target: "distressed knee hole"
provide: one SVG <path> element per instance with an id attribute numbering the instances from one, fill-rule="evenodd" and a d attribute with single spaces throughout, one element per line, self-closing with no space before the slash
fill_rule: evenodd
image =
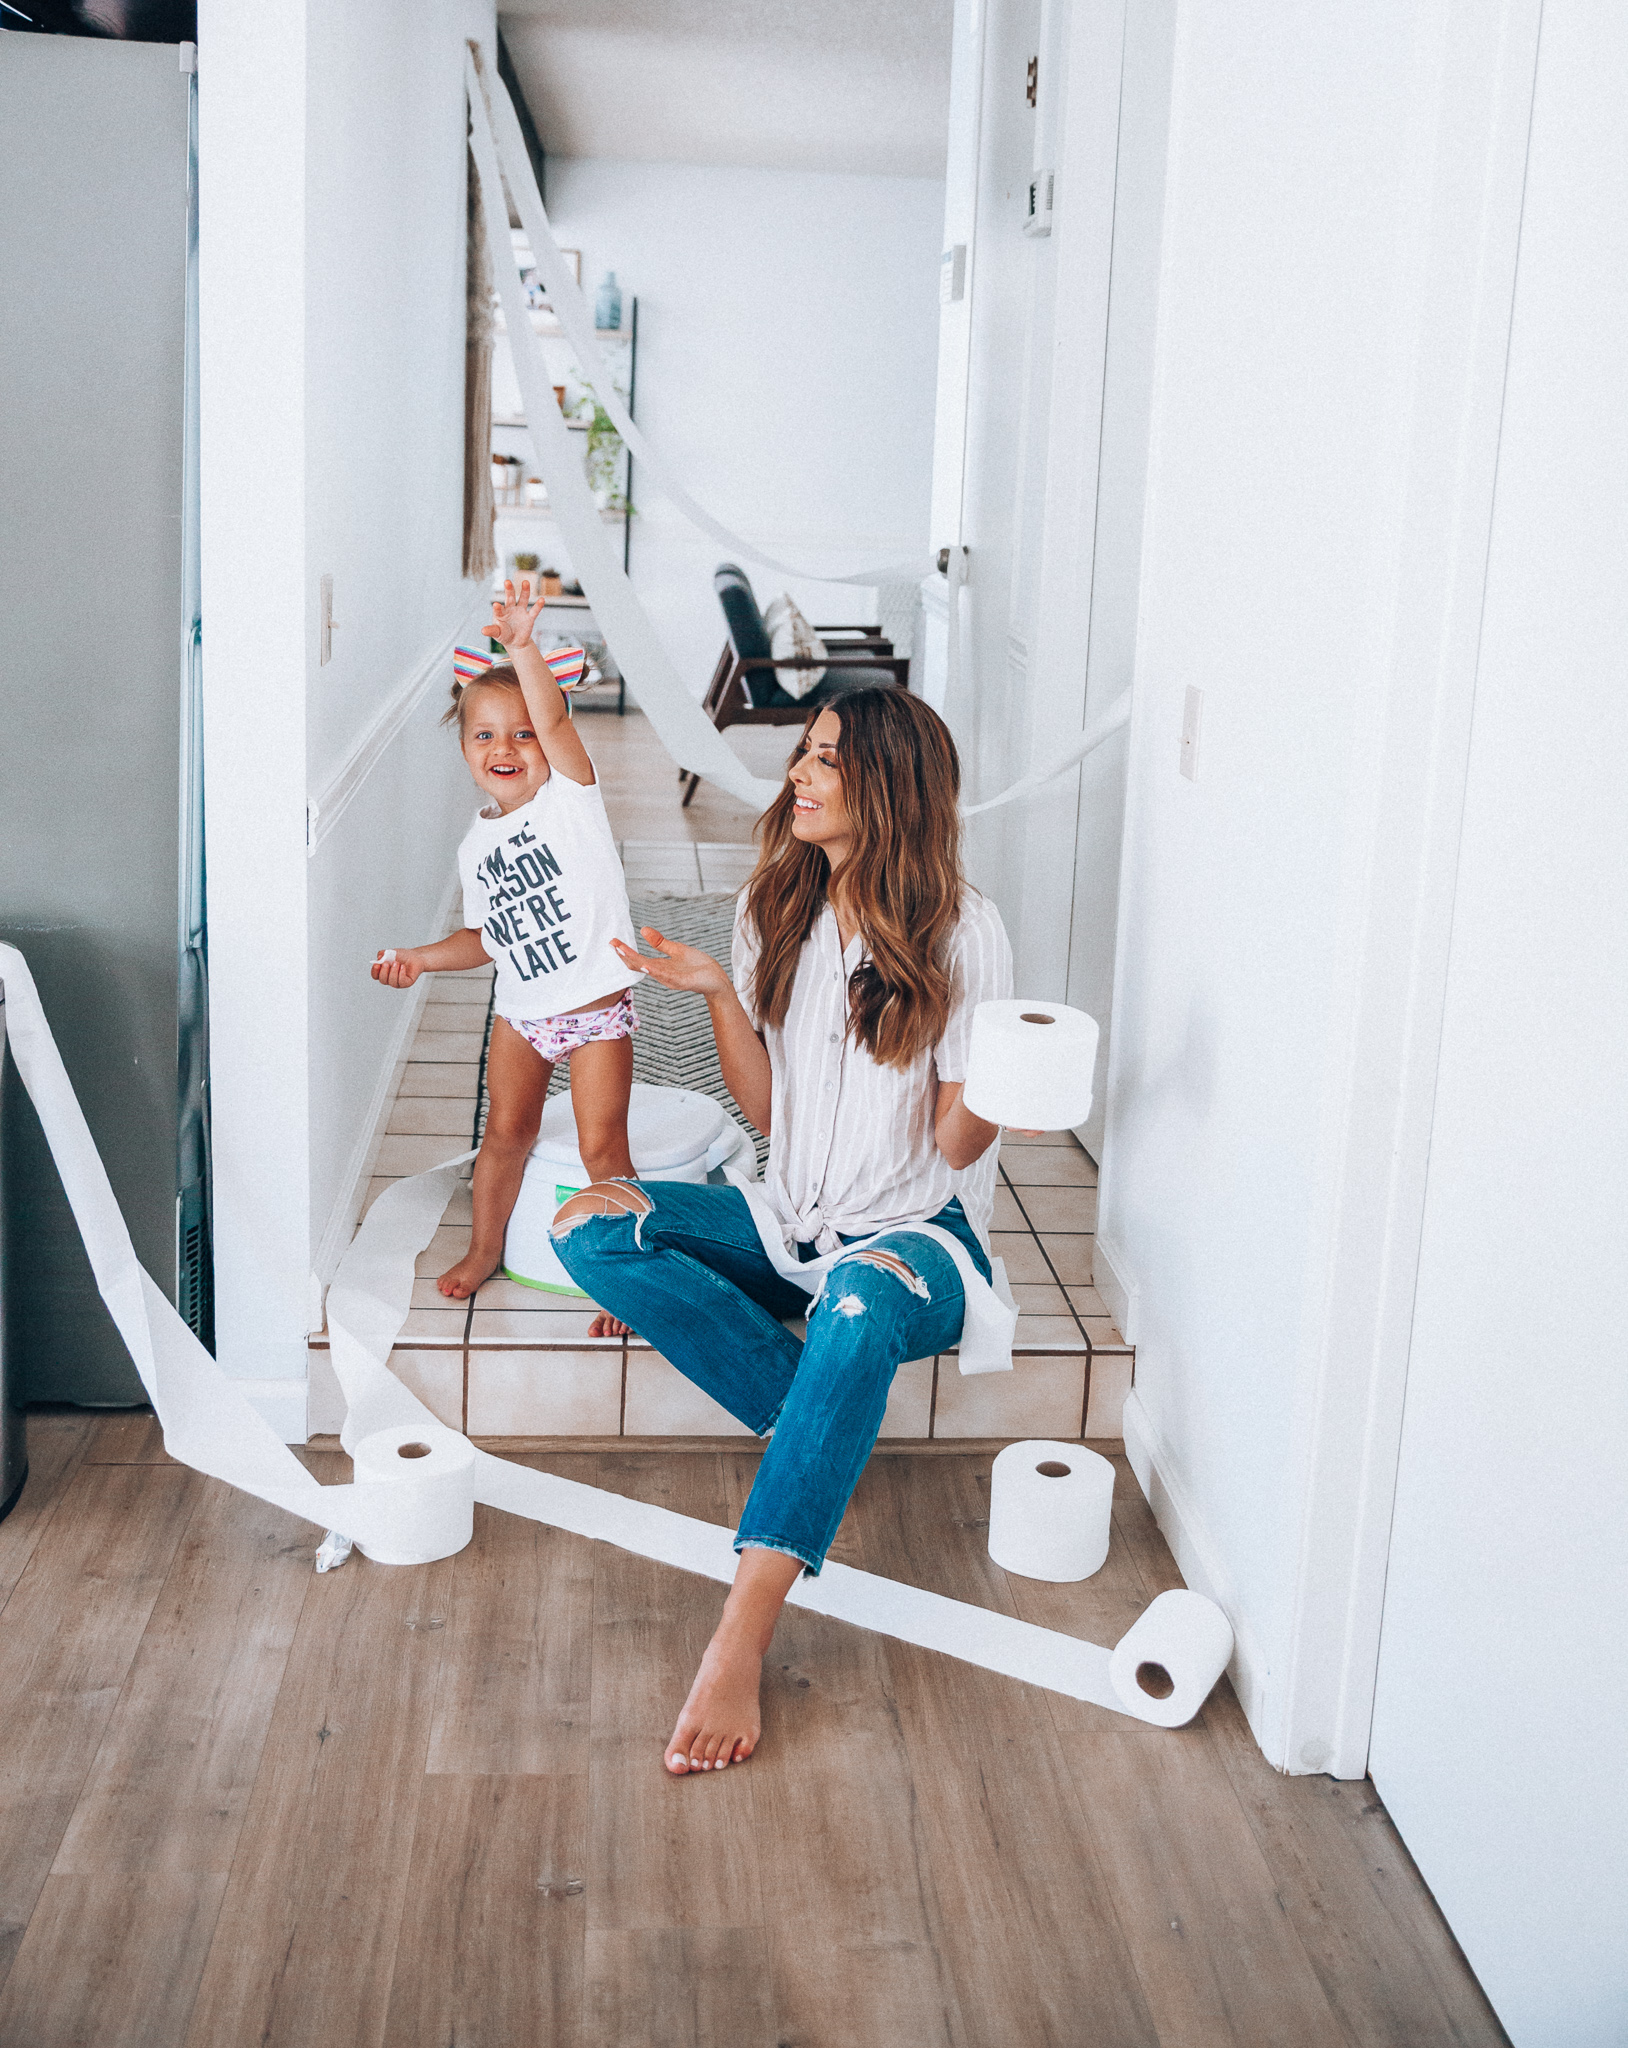
<path id="1" fill-rule="evenodd" d="M 866 1305 L 857 1295 L 849 1294 L 841 1297 L 832 1304 L 835 1312 L 849 1318 L 856 1318 L 866 1313 Z"/>
<path id="2" fill-rule="evenodd" d="M 630 1215 L 636 1219 L 636 1242 L 638 1228 L 653 1209 L 653 1202 L 643 1189 L 633 1183 L 607 1182 L 596 1184 L 571 1197 L 557 1212 L 549 1234 L 556 1242 L 562 1241 L 587 1222 L 601 1218 Z"/>
<path id="3" fill-rule="evenodd" d="M 867 1265 L 887 1274 L 923 1300 L 931 1300 L 930 1290 L 925 1282 L 903 1258 L 885 1247 L 874 1246 L 856 1250 L 837 1262 L 837 1266 L 854 1263 Z M 850 1314 L 862 1313 L 865 1305 L 854 1296 L 839 1298 L 835 1305 L 839 1312 Z M 851 1310 L 846 1305 L 849 1301 L 856 1304 Z"/>

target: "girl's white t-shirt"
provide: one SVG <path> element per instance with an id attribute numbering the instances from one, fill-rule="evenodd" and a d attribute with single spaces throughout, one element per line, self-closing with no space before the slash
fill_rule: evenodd
<path id="1" fill-rule="evenodd" d="M 457 850 L 465 926 L 480 929 L 484 948 L 496 966 L 495 1008 L 509 1020 L 533 1020 L 573 1012 L 625 986 L 633 977 L 610 946 L 613 936 L 635 946 L 625 880 L 598 784 L 579 785 L 556 771 L 529 802 L 506 814 L 481 812 Z"/>

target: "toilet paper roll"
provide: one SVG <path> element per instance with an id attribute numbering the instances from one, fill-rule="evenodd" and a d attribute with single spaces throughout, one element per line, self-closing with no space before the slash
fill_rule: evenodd
<path id="1" fill-rule="evenodd" d="M 472 1539 L 476 1460 L 475 1448 L 464 1435 L 438 1424 L 407 1423 L 389 1427 L 364 1436 L 353 1448 L 354 1479 L 359 1483 L 377 1482 L 384 1511 L 377 1527 L 359 1547 L 373 1561 L 386 1564 L 421 1564 L 454 1555 Z"/>
<path id="2" fill-rule="evenodd" d="M 1176 1589 L 1158 1595 L 1115 1647 L 1110 1656 L 1110 1683 L 1128 1711 L 1158 1726 L 1177 1728 L 1192 1719 L 1227 1666 L 1233 1650 L 1233 1630 L 1224 1612 L 1210 1600 L 1188 1589 Z"/>
<path id="3" fill-rule="evenodd" d="M 992 1122 L 1032 1130 L 1065 1130 L 1082 1123 L 1090 1111 L 1099 1027 L 1093 1018 L 1067 1005 L 1016 999 L 980 1003 L 974 1012 L 963 1097 L 968 1110 Z"/>
<path id="4" fill-rule="evenodd" d="M 1114 1472 L 1110 1461 L 1078 1444 L 1033 1440 L 1009 1445 L 996 1456 L 992 1470 L 988 1549 L 993 1562 L 1020 1576 L 1057 1583 L 1084 1580 L 1102 1567 L 1109 1549 Z"/>

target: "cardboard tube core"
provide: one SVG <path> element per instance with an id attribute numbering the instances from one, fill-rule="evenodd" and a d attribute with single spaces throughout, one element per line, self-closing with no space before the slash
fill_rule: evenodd
<path id="1" fill-rule="evenodd" d="M 417 1459 L 431 1456 L 431 1446 L 421 1442 L 409 1442 L 397 1446 L 397 1455 L 404 1459 Z"/>
<path id="2" fill-rule="evenodd" d="M 1040 1025 L 1049 1025 L 1055 1023 L 1055 1017 L 1041 1013 L 1021 1013 L 1021 1021 L 1028 1023 Z"/>
<path id="3" fill-rule="evenodd" d="M 1173 1680 L 1167 1669 L 1161 1664 L 1151 1661 L 1145 1661 L 1138 1665 L 1135 1676 L 1138 1686 L 1151 1697 L 1158 1699 L 1170 1698 L 1175 1689 Z"/>
<path id="4" fill-rule="evenodd" d="M 1048 1460 L 1036 1465 L 1037 1474 L 1050 1478 L 1058 1478 L 1068 1476 L 1072 1468 L 1067 1464 L 1054 1460 Z"/>

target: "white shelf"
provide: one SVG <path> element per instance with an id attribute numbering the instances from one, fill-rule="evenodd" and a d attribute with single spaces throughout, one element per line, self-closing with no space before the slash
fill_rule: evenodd
<path id="1" fill-rule="evenodd" d="M 554 517 L 551 505 L 509 504 L 499 503 L 494 507 L 497 519 L 518 519 L 530 521 L 552 521 Z M 620 512 L 602 511 L 600 515 L 602 522 L 608 525 L 621 525 L 626 523 L 626 515 Z"/>

